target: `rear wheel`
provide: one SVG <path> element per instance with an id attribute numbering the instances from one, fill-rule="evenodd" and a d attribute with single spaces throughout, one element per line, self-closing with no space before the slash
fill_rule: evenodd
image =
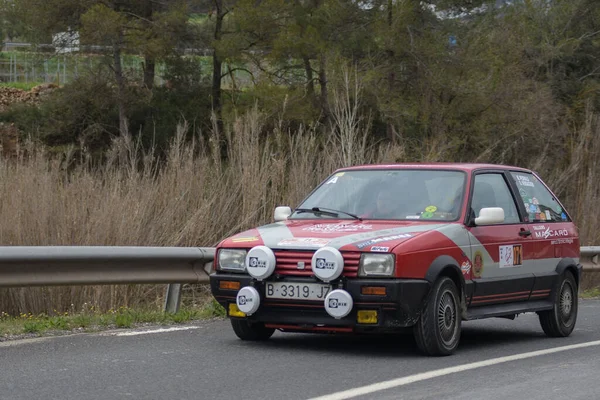
<path id="1" fill-rule="evenodd" d="M 461 329 L 460 300 L 458 289 L 453 281 L 447 277 L 441 277 L 434 285 L 429 296 L 429 298 L 414 329 L 414 335 L 418 346 L 421 351 L 428 355 L 435 356 L 444 356 L 453 354 L 457 347 L 460 339 Z"/>
<path id="2" fill-rule="evenodd" d="M 578 288 L 577 283 L 573 275 L 570 271 L 566 271 L 558 281 L 553 291 L 554 301 L 554 306 L 552 310 L 538 312 L 540 323 L 545 334 L 550 337 L 564 337 L 569 336 L 574 329 L 577 317 L 578 309 Z"/>
<path id="3" fill-rule="evenodd" d="M 274 333 L 275 329 L 265 327 L 264 323 L 257 322 L 253 323 L 247 320 L 241 319 L 231 319 L 231 324 L 233 329 L 235 333 L 239 338 L 243 340 L 254 341 L 263 341 L 269 339 Z"/>

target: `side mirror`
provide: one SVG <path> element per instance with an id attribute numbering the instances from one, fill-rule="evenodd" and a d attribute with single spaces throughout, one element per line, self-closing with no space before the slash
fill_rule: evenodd
<path id="1" fill-rule="evenodd" d="M 277 222 L 287 220 L 288 218 L 292 213 L 292 211 L 290 207 L 286 206 L 277 206 L 274 212 L 274 220 Z"/>
<path id="2" fill-rule="evenodd" d="M 488 225 L 499 224 L 504 222 L 505 216 L 503 208 L 497 207 L 490 207 L 488 208 L 483 208 L 480 210 L 479 217 L 475 218 L 475 225 Z"/>

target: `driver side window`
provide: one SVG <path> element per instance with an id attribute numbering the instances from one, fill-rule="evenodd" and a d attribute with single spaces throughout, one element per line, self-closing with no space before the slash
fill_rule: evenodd
<path id="1" fill-rule="evenodd" d="M 516 205 L 504 177 L 501 173 L 487 173 L 485 174 L 479 174 L 475 176 L 471 206 L 471 210 L 477 218 L 482 208 L 489 207 L 500 207 L 504 209 L 505 217 L 504 224 L 519 223 L 520 220 Z"/>

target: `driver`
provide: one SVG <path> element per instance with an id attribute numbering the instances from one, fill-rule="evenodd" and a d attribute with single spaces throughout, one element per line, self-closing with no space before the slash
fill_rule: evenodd
<path id="1" fill-rule="evenodd" d="M 398 201 L 394 193 L 391 189 L 387 188 L 382 188 L 378 193 L 375 199 L 375 209 L 363 216 L 363 218 L 391 219 L 398 218 L 397 212 L 398 210 Z"/>

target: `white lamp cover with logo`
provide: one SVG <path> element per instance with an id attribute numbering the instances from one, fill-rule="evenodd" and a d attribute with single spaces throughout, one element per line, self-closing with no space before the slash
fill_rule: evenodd
<path id="1" fill-rule="evenodd" d="M 325 301 L 325 309 L 328 314 L 336 319 L 340 319 L 348 315 L 352 311 L 353 305 L 353 300 L 351 296 L 347 291 L 341 289 L 337 289 L 332 291 L 326 296 Z"/>
<path id="2" fill-rule="evenodd" d="M 315 276 L 325 282 L 329 282 L 338 278 L 342 274 L 344 266 L 344 262 L 342 254 L 336 249 L 332 247 L 324 247 L 317 250 L 312 257 L 312 270 Z"/>
<path id="3" fill-rule="evenodd" d="M 248 253 L 245 260 L 246 268 L 247 272 L 254 278 L 260 281 L 266 279 L 274 272 L 276 265 L 276 258 L 274 253 L 269 247 L 263 246 L 254 246 Z"/>
<path id="4" fill-rule="evenodd" d="M 250 286 L 247 286 L 240 289 L 236 297 L 236 304 L 239 310 L 243 312 L 248 315 L 251 315 L 257 311 L 260 305 L 260 295 L 255 288 Z"/>

